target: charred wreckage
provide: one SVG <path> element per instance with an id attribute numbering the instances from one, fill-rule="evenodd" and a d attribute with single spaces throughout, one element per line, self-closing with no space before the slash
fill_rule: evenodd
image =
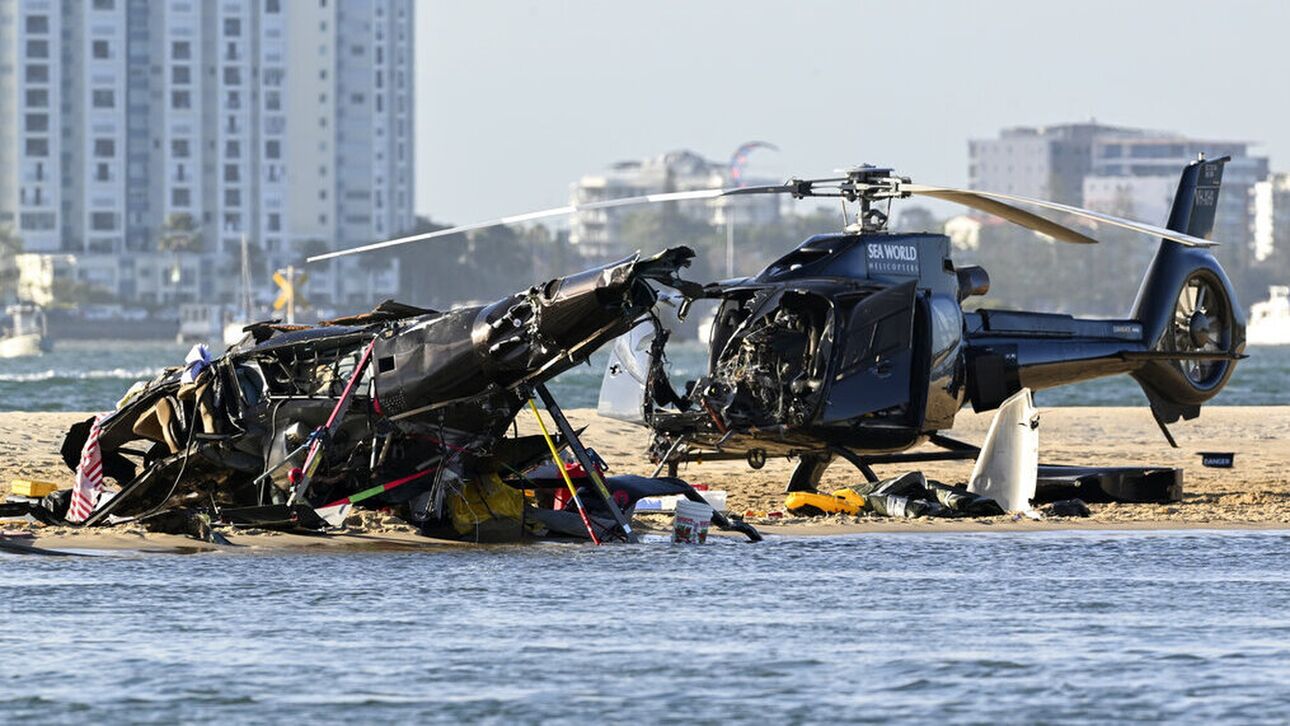
<path id="1" fill-rule="evenodd" d="M 1229 280 L 1209 249 L 1225 159 L 1200 159 L 1184 167 L 1167 224 L 1163 228 L 1031 197 L 913 184 L 887 169 L 861 165 L 840 176 L 768 186 L 667 193 L 583 204 L 584 209 L 752 194 L 837 198 L 856 207 L 843 232 L 813 236 L 753 277 L 700 285 L 678 277 L 694 253 L 680 246 L 643 259 L 639 255 L 550 282 L 487 305 L 440 312 L 387 303 L 370 313 L 301 329 L 267 322 L 250 326 L 244 339 L 215 361 L 197 360 L 132 389 L 112 413 L 74 426 L 62 448 L 80 483 L 99 468 L 120 490 L 79 511 L 86 525 L 192 511 L 231 524 L 323 529 L 356 504 L 389 506 L 426 533 L 479 540 L 541 535 L 631 540 L 633 507 L 643 497 L 677 493 L 698 503 L 702 496 L 675 474 L 691 460 L 745 459 L 755 469 L 776 455 L 799 461 L 786 490 L 812 493 L 833 460 L 854 464 L 868 482 L 860 496 L 885 495 L 871 466 L 945 459 L 985 459 L 979 448 L 946 436 L 962 406 L 992 411 L 1031 391 L 1124 373 L 1138 381 L 1168 442 L 1170 422 L 1193 418 L 1226 384 L 1243 355 L 1245 320 Z M 1094 244 L 1092 236 L 1015 206 L 1021 203 L 1160 238 L 1128 317 L 1106 320 L 1030 311 L 964 309 L 965 301 L 989 292 L 989 275 L 980 267 L 955 265 L 946 235 L 887 231 L 891 201 L 917 195 L 963 204 L 1068 243 Z M 584 447 L 544 384 L 612 341 L 598 412 L 649 427 L 655 477 L 603 476 L 595 455 Z M 1181 469 L 1040 466 L 1038 476 L 1048 489 L 1117 501 L 1175 501 L 1181 497 Z M 670 332 L 659 302 L 673 303 L 679 317 L 703 299 L 717 302 L 706 374 L 678 389 L 667 379 L 665 351 Z M 558 437 L 507 434 L 535 394 L 556 424 Z M 511 217 L 318 255 L 309 261 L 401 245 L 515 220 Z M 760 537 L 743 521 L 714 514 L 711 523 Z M 964 502 L 963 493 L 919 485 L 923 496 Z M 578 485 L 559 456 L 567 446 L 578 466 Z M 566 215 L 573 207 L 520 215 L 527 220 Z M 560 488 L 570 490 L 572 507 L 554 504 Z M 907 451 L 927 442 L 941 451 Z"/>
<path id="2" fill-rule="evenodd" d="M 196 358 L 130 390 L 112 413 L 79 423 L 69 431 L 61 451 L 68 466 L 85 477 L 84 455 L 97 456 L 102 475 L 116 482 L 119 490 L 101 498 L 83 519 L 85 525 L 124 521 L 159 521 L 180 531 L 193 531 L 195 519 L 250 527 L 319 530 L 341 521 L 351 505 L 390 507 L 424 534 L 480 541 L 507 541 L 544 536 L 633 541 L 630 521 L 635 503 L 644 496 L 679 495 L 702 502 L 694 488 L 679 479 L 605 475 L 594 451 L 584 448 L 544 384 L 649 315 L 659 296 L 653 285 L 691 288 L 676 275 L 694 256 L 687 247 L 674 247 L 647 259 L 636 256 L 549 282 L 490 304 L 440 312 L 387 302 L 368 313 L 312 326 L 248 325 L 245 338 L 213 361 Z M 516 417 L 535 395 L 542 398 L 559 435 L 511 436 Z M 567 447 L 579 465 L 574 478 L 550 465 L 554 452 Z M 714 512 L 712 523 L 760 539 L 754 528 Z M 555 509 L 553 491 L 570 487 L 575 506 Z"/>

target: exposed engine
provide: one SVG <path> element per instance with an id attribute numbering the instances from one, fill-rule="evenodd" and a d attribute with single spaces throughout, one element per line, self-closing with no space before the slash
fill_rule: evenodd
<path id="1" fill-rule="evenodd" d="M 821 389 L 827 360 L 821 353 L 826 344 L 827 305 L 822 301 L 801 293 L 788 292 L 775 304 L 761 304 L 762 315 L 752 314 L 749 309 L 760 301 L 753 299 L 740 304 L 726 303 L 719 321 L 725 342 L 716 359 L 711 377 L 695 386 L 706 405 L 715 408 L 727 423 L 752 426 L 799 425 L 808 420 L 817 403 L 816 393 Z"/>

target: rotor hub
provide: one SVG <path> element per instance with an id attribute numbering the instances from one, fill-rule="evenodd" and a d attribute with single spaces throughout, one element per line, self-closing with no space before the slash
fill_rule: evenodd
<path id="1" fill-rule="evenodd" d="M 1203 348 L 1214 341 L 1213 328 L 1213 319 L 1203 312 L 1197 311 L 1190 318 L 1188 329 L 1189 335 L 1194 345 L 1198 348 Z"/>

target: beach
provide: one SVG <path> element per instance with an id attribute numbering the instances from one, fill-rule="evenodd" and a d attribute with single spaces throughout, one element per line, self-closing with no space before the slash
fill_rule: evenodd
<path id="1" fill-rule="evenodd" d="M 1290 528 L 1290 407 L 1228 407 L 1205 408 L 1200 418 L 1171 427 L 1181 448 L 1170 449 L 1145 407 L 1070 407 L 1041 409 L 1040 442 L 1041 462 L 1062 464 L 1170 466 L 1184 468 L 1184 499 L 1174 504 L 1090 504 L 1091 517 L 1031 519 L 1012 516 L 958 519 L 890 519 L 874 515 L 798 518 L 783 512 L 784 488 L 795 462 L 779 459 L 756 471 L 743 462 L 695 462 L 682 467 L 679 475 L 691 483 L 727 491 L 730 513 L 743 515 L 767 534 L 796 535 L 830 535 L 874 531 L 900 532 L 1077 529 Z M 42 479 L 70 487 L 73 476 L 60 459 L 59 448 L 65 428 L 90 414 L 5 412 L 0 413 L 0 482 L 6 494 L 13 478 Z M 388 548 L 461 546 L 453 542 L 423 538 L 394 518 L 371 515 L 339 536 L 317 537 L 272 533 L 228 533 L 236 544 L 269 549 L 304 547 Z M 587 426 L 583 440 L 609 463 L 612 474 L 652 474 L 654 467 L 645 456 L 646 431 L 640 427 L 600 417 L 591 408 L 566 411 L 575 426 Z M 205 549 L 215 546 L 178 536 L 149 533 L 136 524 L 90 530 L 32 526 L 39 545 L 82 548 Z M 879 476 L 894 476 L 917 467 L 931 479 L 953 484 L 965 483 L 971 471 L 971 461 L 875 466 Z M 952 434 L 957 438 L 978 444 L 984 437 L 991 415 L 961 411 Z M 860 481 L 860 473 L 840 461 L 827 471 L 820 490 L 827 491 Z M 1226 451 L 1236 453 L 1233 469 L 1204 468 L 1200 462 L 1200 451 Z M 640 529 L 662 531 L 667 521 L 664 515 L 638 516 Z M 537 431 L 528 411 L 518 418 L 520 432 Z"/>

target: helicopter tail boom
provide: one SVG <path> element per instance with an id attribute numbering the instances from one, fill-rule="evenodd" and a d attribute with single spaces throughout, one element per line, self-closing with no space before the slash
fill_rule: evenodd
<path id="1" fill-rule="evenodd" d="M 1229 279 L 1208 247 L 1182 244 L 1163 238 L 1141 284 L 1130 317 L 1122 320 L 1095 320 L 1043 313 L 985 310 L 967 315 L 970 363 L 969 394 L 977 411 L 993 408 L 1019 386 L 1042 389 L 1115 374 L 1129 373 L 1142 387 L 1160 424 L 1197 417 L 1201 405 L 1217 394 L 1229 379 L 1245 347 L 1245 319 Z M 1224 158 L 1195 161 L 1184 169 L 1168 223 L 1170 230 L 1205 240 L 1212 234 Z"/>

